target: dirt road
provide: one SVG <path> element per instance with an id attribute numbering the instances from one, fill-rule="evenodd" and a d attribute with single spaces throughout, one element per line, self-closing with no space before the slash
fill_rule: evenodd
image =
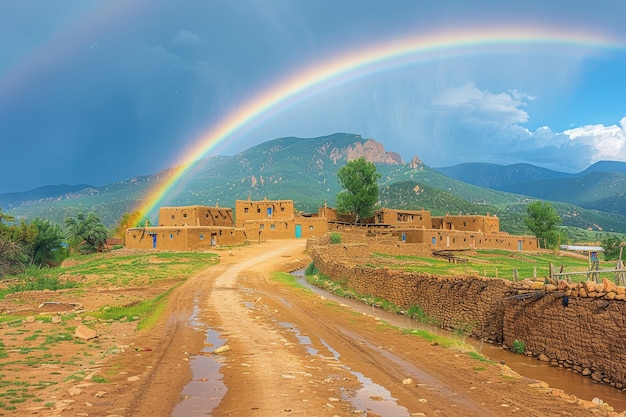
<path id="1" fill-rule="evenodd" d="M 463 352 L 443 348 L 422 338 L 405 334 L 372 315 L 355 312 L 341 304 L 271 278 L 273 271 L 287 271 L 308 263 L 302 240 L 271 242 L 233 250 L 232 255 L 223 252 L 220 264 L 190 278 L 173 292 L 162 322 L 148 334 L 135 335 L 132 348 L 104 364 L 101 374 L 112 375 L 107 394 L 98 399 L 95 386 L 83 388 L 92 399 L 87 403 L 76 402 L 68 415 L 137 416 L 349 416 L 568 416 L 609 415 L 604 409 L 591 411 L 578 404 L 576 399 L 520 377 L 501 365 L 478 360 Z M 229 349 L 219 354 L 212 353 L 218 341 Z"/>

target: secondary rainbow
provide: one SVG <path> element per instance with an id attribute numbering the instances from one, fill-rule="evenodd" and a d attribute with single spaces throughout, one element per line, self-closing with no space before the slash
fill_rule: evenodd
<path id="1" fill-rule="evenodd" d="M 292 76 L 285 81 L 268 88 L 229 114 L 200 137 L 195 147 L 180 158 L 176 168 L 171 171 L 168 178 L 158 183 L 136 209 L 146 216 L 152 213 L 162 200 L 179 182 L 181 178 L 196 162 L 204 157 L 219 144 L 238 133 L 252 128 L 287 107 L 318 93 L 362 76 L 395 67 L 429 60 L 469 54 L 480 51 L 488 52 L 501 47 L 524 45 L 582 49 L 592 51 L 624 48 L 618 42 L 601 35 L 552 29 L 524 28 L 502 29 L 450 32 L 431 34 L 380 44 L 340 55 L 310 67 Z"/>

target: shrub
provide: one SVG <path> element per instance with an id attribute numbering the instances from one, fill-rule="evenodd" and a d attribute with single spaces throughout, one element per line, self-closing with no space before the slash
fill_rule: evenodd
<path id="1" fill-rule="evenodd" d="M 341 243 L 341 234 L 337 232 L 333 232 L 330 236 L 330 243 L 333 244 L 337 244 Z"/>
<path id="2" fill-rule="evenodd" d="M 312 262 L 306 267 L 305 271 L 305 274 L 306 276 L 315 275 L 319 272 L 318 271 L 313 262 Z"/>
<path id="3" fill-rule="evenodd" d="M 517 339 L 515 339 L 513 343 L 512 350 L 514 353 L 523 354 L 525 351 L 525 344 L 524 342 Z"/>

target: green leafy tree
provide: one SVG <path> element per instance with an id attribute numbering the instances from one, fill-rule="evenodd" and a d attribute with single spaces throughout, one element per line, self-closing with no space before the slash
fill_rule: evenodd
<path id="1" fill-rule="evenodd" d="M 109 230 L 104 225 L 96 214 L 91 212 L 86 215 L 79 213 L 76 218 L 69 217 L 65 219 L 66 233 L 71 248 L 77 250 L 81 253 L 90 253 L 102 251 Z"/>
<path id="2" fill-rule="evenodd" d="M 526 226 L 543 244 L 544 248 L 554 249 L 558 248 L 560 238 L 560 234 L 556 227 L 561 223 L 561 219 L 551 204 L 547 202 L 536 201 L 526 206 L 526 212 L 527 216 L 524 219 Z"/>
<path id="3" fill-rule="evenodd" d="M 350 161 L 338 170 L 337 175 L 343 190 L 337 194 L 337 208 L 340 213 L 352 213 L 354 216 L 354 224 L 359 223 L 360 219 L 370 217 L 374 214 L 375 206 L 379 197 L 379 192 L 378 179 L 382 176 L 378 173 L 375 164 L 367 161 L 363 157 Z"/>
<path id="4" fill-rule="evenodd" d="M 604 258 L 607 260 L 616 260 L 620 257 L 621 240 L 616 236 L 611 236 L 606 238 L 601 241 L 601 245 L 603 249 Z"/>
<path id="5" fill-rule="evenodd" d="M 139 210 L 131 213 L 127 212 L 123 213 L 116 227 L 112 231 L 112 237 L 124 238 L 126 234 L 126 229 L 136 227 L 141 227 L 146 222 L 145 218 Z"/>
<path id="6" fill-rule="evenodd" d="M 32 263 L 39 266 L 46 266 L 61 261 L 67 254 L 63 246 L 64 238 L 64 234 L 62 229 L 59 225 L 43 219 L 37 218 L 30 223 L 37 229 L 37 234 L 29 245 L 28 250 L 30 254 Z"/>

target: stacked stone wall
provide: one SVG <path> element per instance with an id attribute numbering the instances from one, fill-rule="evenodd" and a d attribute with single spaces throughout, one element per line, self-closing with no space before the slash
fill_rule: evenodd
<path id="1" fill-rule="evenodd" d="M 626 390 L 626 339 L 623 335 L 626 325 L 626 288 L 617 286 L 606 280 L 600 285 L 593 282 L 571 283 L 563 281 L 551 284 L 526 280 L 515 283 L 509 281 L 475 276 L 460 276 L 444 277 L 421 273 L 413 273 L 366 266 L 372 252 L 383 251 L 384 246 L 401 250 L 403 246 L 391 245 L 384 239 L 372 240 L 369 245 L 344 242 L 329 246 L 327 236 L 318 240 L 308 240 L 307 249 L 317 269 L 337 282 L 359 294 L 383 298 L 405 309 L 417 305 L 441 327 L 453 330 L 461 328 L 470 329 L 472 336 L 509 347 L 517 340 L 524 343 L 527 354 L 622 389 Z"/>

